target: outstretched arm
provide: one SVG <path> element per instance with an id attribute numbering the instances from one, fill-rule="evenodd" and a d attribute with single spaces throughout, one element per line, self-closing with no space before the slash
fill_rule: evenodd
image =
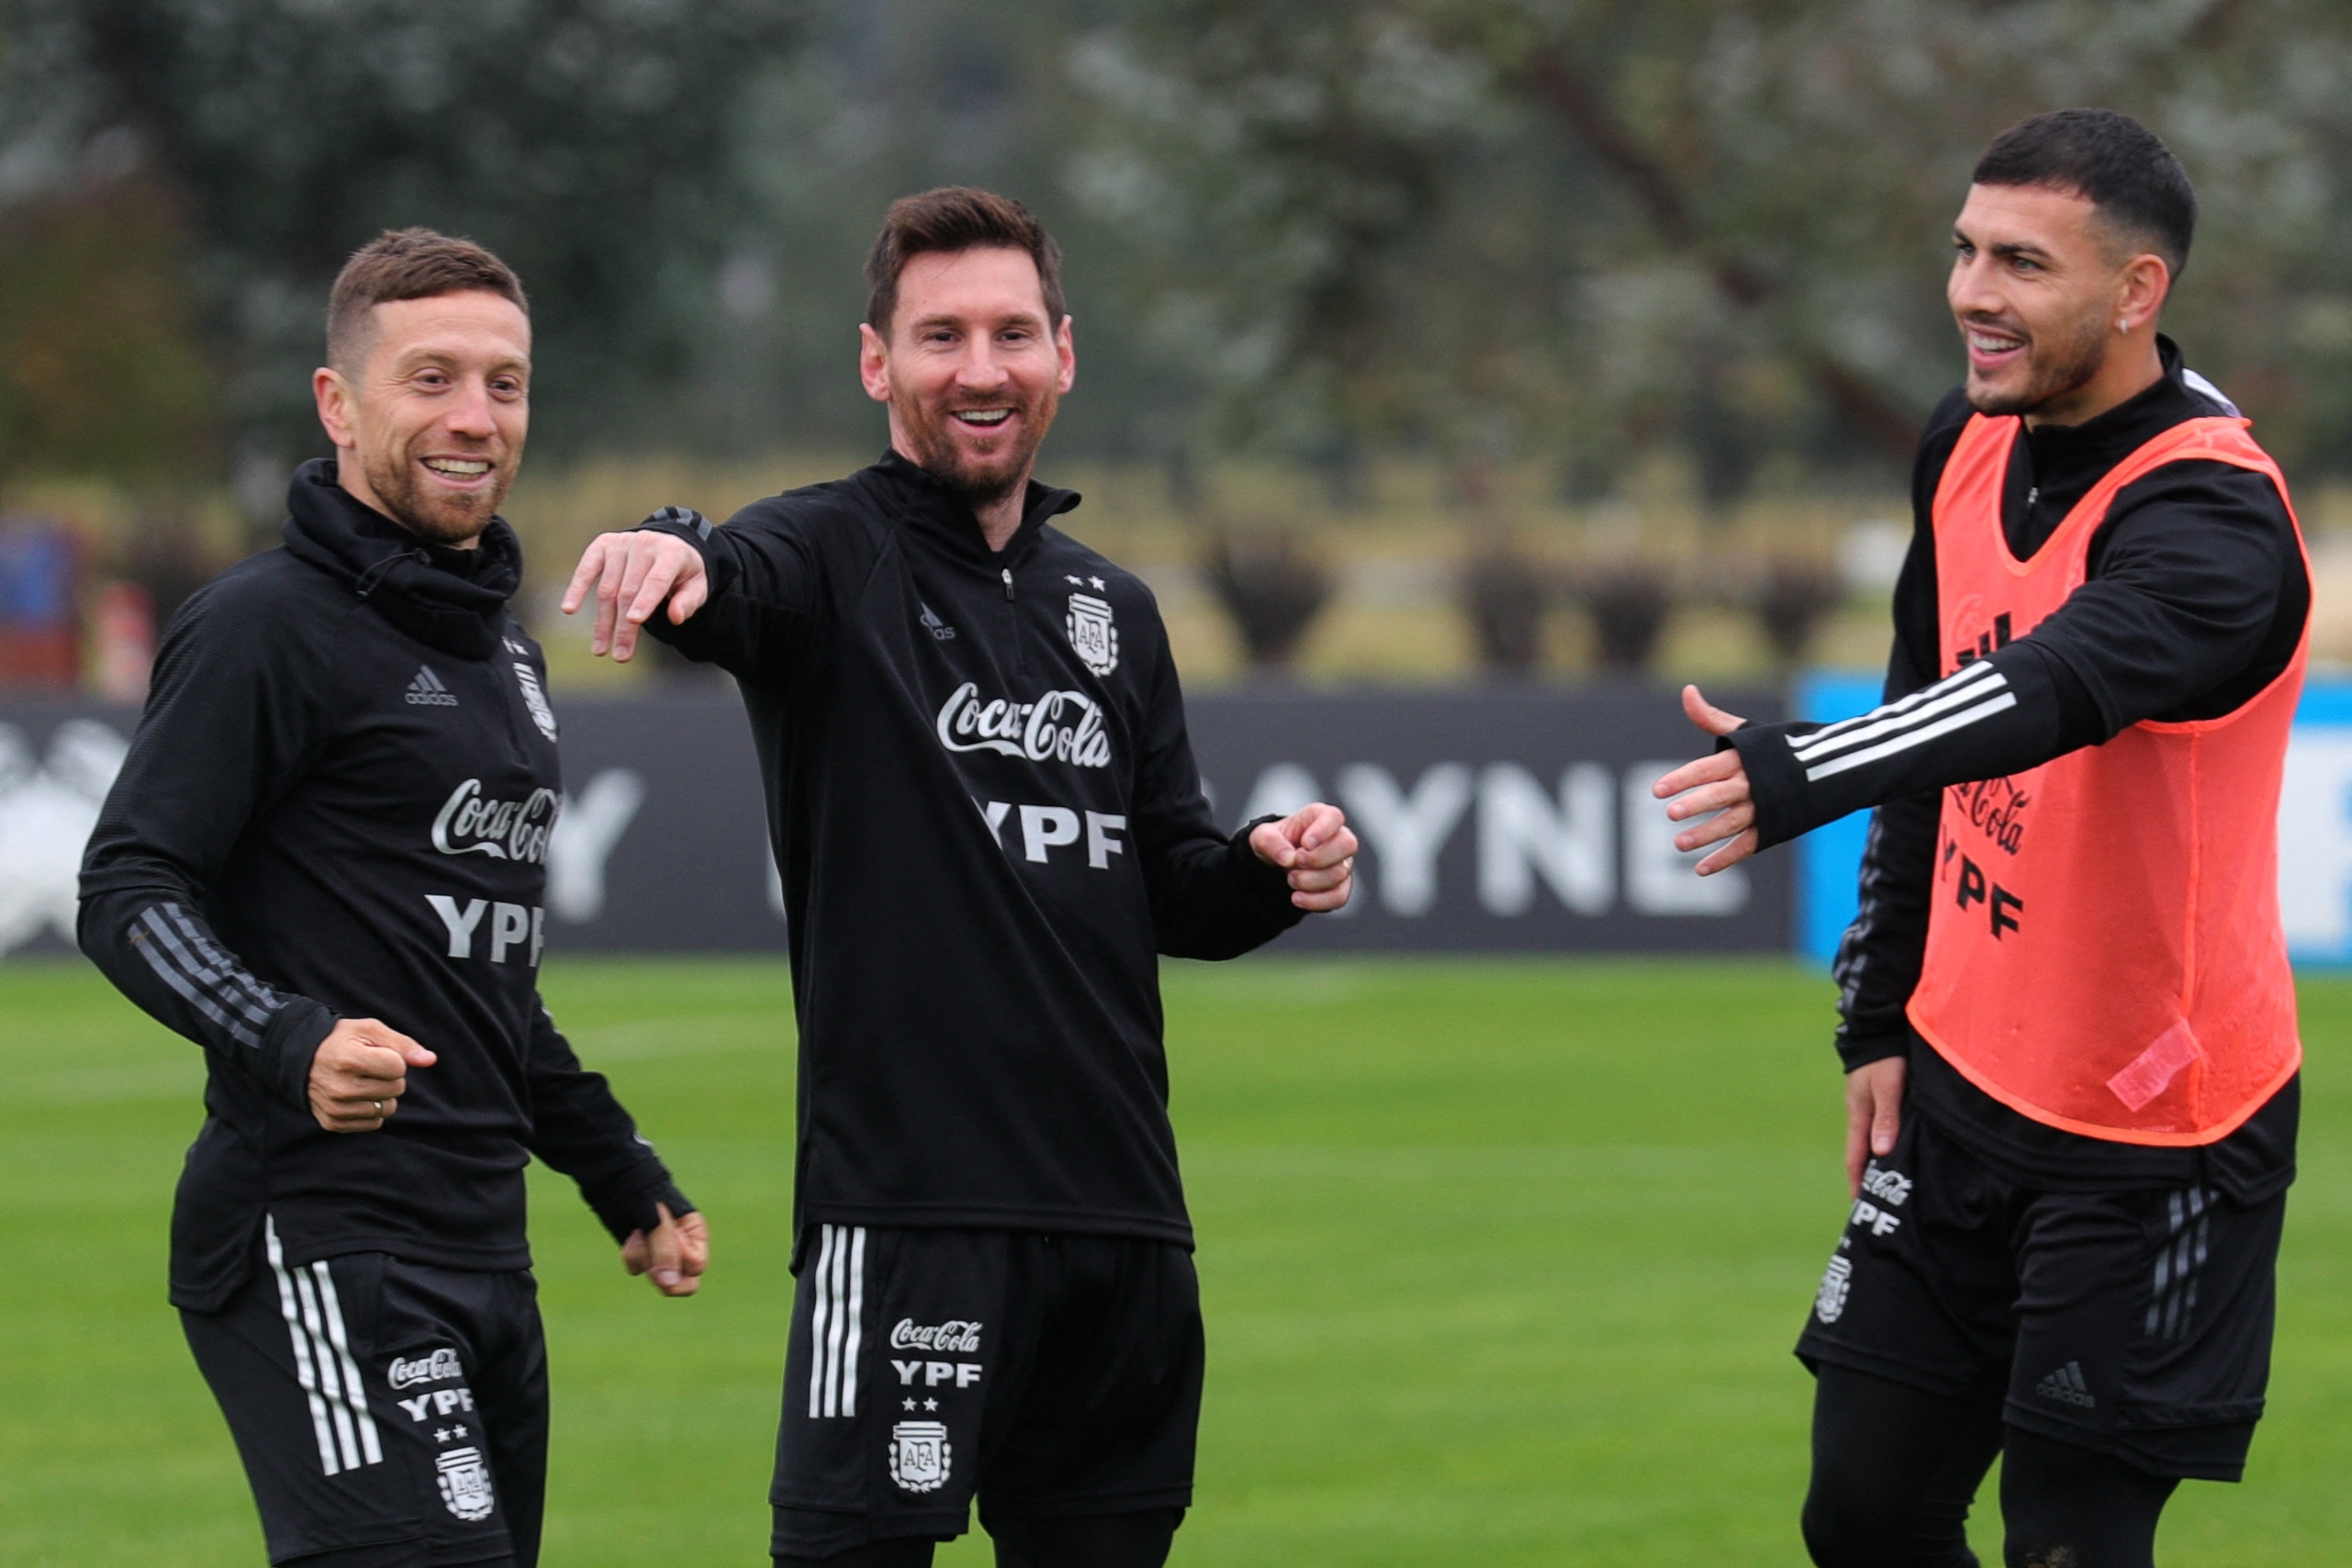
<path id="1" fill-rule="evenodd" d="M 743 679 L 772 678 L 791 658 L 814 610 L 817 566 L 807 512 L 778 501 L 756 504 L 722 528 L 690 509 L 664 507 L 633 530 L 600 535 L 585 551 L 560 605 L 567 615 L 594 601 L 591 650 L 623 663 L 634 655 L 641 632 L 649 633 L 691 659 L 714 663 Z"/>

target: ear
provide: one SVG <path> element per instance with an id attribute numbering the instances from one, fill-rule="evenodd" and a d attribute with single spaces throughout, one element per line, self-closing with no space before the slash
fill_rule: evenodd
<path id="1" fill-rule="evenodd" d="M 888 403 L 891 396 L 888 365 L 889 353 L 887 342 L 868 324 L 861 323 L 858 329 L 860 339 L 859 371 L 861 381 L 869 398 L 878 402 Z"/>
<path id="2" fill-rule="evenodd" d="M 1074 385 L 1075 364 L 1071 318 L 1066 314 L 1056 330 L 1054 338 L 1058 366 L 1057 391 L 1058 395 L 1067 395 Z"/>
<path id="3" fill-rule="evenodd" d="M 2141 252 L 2124 263 L 2119 280 L 2115 312 L 2119 330 L 2130 334 L 2154 326 L 2168 296 L 2172 277 L 2167 262 L 2154 252 Z"/>
<path id="4" fill-rule="evenodd" d="M 314 371 L 313 381 L 314 397 L 319 420 L 332 443 L 339 449 L 347 451 L 356 449 L 356 439 L 352 420 L 354 399 L 348 385 L 335 369 L 322 366 Z"/>

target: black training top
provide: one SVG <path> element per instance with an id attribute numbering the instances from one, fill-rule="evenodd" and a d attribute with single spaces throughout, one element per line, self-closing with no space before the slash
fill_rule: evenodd
<path id="1" fill-rule="evenodd" d="M 796 1202 L 801 1235 L 814 1222 L 1071 1230 L 1191 1241 L 1170 1125 L 1156 953 L 1217 959 L 1252 949 L 1299 921 L 1283 876 L 1215 826 L 1188 744 L 1181 690 L 1155 601 L 1142 583 L 1048 523 L 1079 498 L 1032 484 L 1017 534 L 992 553 L 969 506 L 908 461 L 890 455 L 847 478 L 753 503 L 722 528 L 674 510 L 646 523 L 695 543 L 710 569 L 711 600 L 680 628 L 658 614 L 648 626 L 689 656 L 717 663 L 738 678 L 756 738 L 785 899 L 801 1040 Z"/>
<path id="2" fill-rule="evenodd" d="M 2226 715 L 2268 686 L 2290 663 L 2310 612 L 2310 585 L 2285 500 L 2267 476 L 2215 461 L 2172 463 L 2122 488 L 2090 544 L 2087 580 L 2040 626 L 1989 655 L 2015 705 L 1968 707 L 1871 763 L 1809 784 L 1787 743 L 1819 724 L 1753 725 L 1734 736 L 1754 787 L 1762 842 L 1777 844 L 1861 807 L 1875 806 L 1862 871 L 1860 912 L 1840 946 L 1840 1051 L 1847 1068 L 1908 1052 L 1914 1104 L 2019 1182 L 2046 1186 L 2186 1185 L 2207 1180 L 2250 1202 L 2291 1182 L 2300 1083 L 2290 1082 L 2235 1134 L 2201 1150 L 2147 1148 L 2074 1135 L 2034 1122 L 1977 1090 L 1915 1036 L 1904 1013 L 1922 964 L 1942 787 L 2014 773 L 2111 737 L 2141 720 L 2180 722 Z M 2162 431 L 2189 419 L 2237 412 L 2160 337 L 2163 378 L 2134 398 L 2080 426 L 2033 428 L 2012 447 L 2002 520 L 2011 554 L 2030 557 L 2102 476 Z M 1947 461 L 1972 411 L 1957 389 L 1940 404 L 1922 440 L 1913 476 L 1914 538 L 1894 595 L 1895 637 L 1884 694 L 1889 704 L 1936 683 L 1942 662 L 1932 506 Z"/>
<path id="3" fill-rule="evenodd" d="M 194 1310 L 218 1309 L 243 1281 L 266 1212 L 292 1263 L 369 1249 L 456 1269 L 526 1268 L 525 1151 L 572 1176 L 615 1238 L 654 1223 L 654 1202 L 685 1203 L 599 1075 L 583 1070 L 536 993 L 547 846 L 562 796 L 542 654 L 506 609 L 521 567 L 512 530 L 495 521 L 475 552 L 428 546 L 339 488 L 331 463 L 311 462 L 292 482 L 285 545 L 234 566 L 186 602 L 165 633 L 140 729 L 93 836 L 83 868 L 81 947 L 133 1002 L 207 1050 L 207 1119 L 189 1154 L 173 1219 L 172 1300 Z M 379 1018 L 437 1053 L 379 1131 L 335 1135 L 318 1126 L 306 1099 L 311 1058 L 338 1016 Z"/>

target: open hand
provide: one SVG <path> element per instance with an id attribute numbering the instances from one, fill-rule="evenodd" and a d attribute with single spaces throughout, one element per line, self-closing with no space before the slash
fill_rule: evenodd
<path id="1" fill-rule="evenodd" d="M 667 600 L 671 623 L 681 624 L 701 608 L 708 596 L 707 576 L 700 553 L 675 535 L 654 532 L 633 531 L 600 534 L 587 546 L 559 606 L 566 616 L 576 613 L 593 587 L 596 607 L 590 650 L 625 663 L 633 655 L 642 625 Z"/>
<path id="2" fill-rule="evenodd" d="M 1249 847 L 1265 863 L 1287 870 L 1294 905 L 1311 912 L 1326 912 L 1344 906 L 1352 893 L 1352 861 L 1359 846 L 1355 834 L 1347 826 L 1344 814 L 1338 807 L 1317 801 L 1278 822 L 1261 823 L 1250 834 Z"/>
<path id="3" fill-rule="evenodd" d="M 1739 752 L 1729 747 L 1674 769 L 1652 784 L 1653 796 L 1670 801 L 1667 816 L 1677 823 L 1706 815 L 1707 819 L 1675 835 L 1676 847 L 1687 852 L 1727 840 L 1731 841 L 1702 860 L 1696 869 L 1703 877 L 1729 868 L 1756 853 L 1759 844 L 1752 790 Z M 1725 735 L 1741 727 L 1745 720 L 1708 704 L 1695 685 L 1686 685 L 1681 693 L 1684 710 L 1694 724 L 1711 735 Z"/>
<path id="4" fill-rule="evenodd" d="M 414 1040 L 375 1019 L 340 1019 L 315 1052 L 308 1081 L 308 1103 L 318 1124 L 330 1132 L 356 1133 L 376 1130 L 396 1112 L 399 1096 L 405 1092 L 407 1070 L 432 1066 L 438 1057 Z"/>
<path id="5" fill-rule="evenodd" d="M 709 1249 L 706 1221 L 699 1211 L 674 1217 L 665 1204 L 655 1204 L 659 1223 L 650 1236 L 644 1230 L 633 1231 L 622 1246 L 622 1259 L 626 1271 L 633 1276 L 648 1273 L 655 1287 L 666 1296 L 680 1297 L 695 1294 L 708 1262 Z"/>

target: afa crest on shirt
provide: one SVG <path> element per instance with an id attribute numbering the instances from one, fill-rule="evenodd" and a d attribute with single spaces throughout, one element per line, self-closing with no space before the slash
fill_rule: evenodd
<path id="1" fill-rule="evenodd" d="M 1106 600 L 1085 594 L 1072 592 L 1068 600 L 1067 631 L 1072 647 L 1087 668 L 1098 677 L 1107 677 L 1115 669 L 1118 658 L 1118 637 L 1113 617 L 1113 607 Z"/>

